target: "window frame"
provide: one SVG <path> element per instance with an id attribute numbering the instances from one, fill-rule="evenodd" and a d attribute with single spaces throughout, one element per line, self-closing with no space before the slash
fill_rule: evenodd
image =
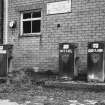
<path id="1" fill-rule="evenodd" d="M 42 15 L 42 13 L 40 9 L 36 10 L 30 11 L 25 11 L 21 12 L 20 26 L 20 35 L 23 36 L 30 36 L 37 35 L 41 35 L 41 26 L 42 16 L 39 17 L 33 18 L 31 15 L 31 18 L 25 19 L 23 19 L 23 15 L 26 13 L 31 13 L 32 16 L 33 11 L 34 12 L 38 12 L 38 10 L 41 14 Z M 32 33 L 32 23 L 31 26 L 31 32 L 29 33 L 23 33 L 23 22 L 28 21 L 32 21 L 30 22 L 34 21 L 38 21 L 36 20 L 40 20 L 40 32 L 36 32 Z"/>

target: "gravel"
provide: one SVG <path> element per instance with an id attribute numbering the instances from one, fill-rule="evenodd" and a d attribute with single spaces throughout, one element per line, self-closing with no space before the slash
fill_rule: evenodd
<path id="1" fill-rule="evenodd" d="M 8 105 L 13 105 L 13 101 L 14 103 L 14 105 L 16 104 L 17 105 L 93 105 L 91 104 L 96 105 L 105 105 L 105 94 L 104 90 L 103 92 L 91 92 L 79 90 L 80 91 L 74 90 L 69 90 L 57 88 L 47 88 L 40 86 L 34 85 L 30 85 L 16 86 L 12 84 L 8 85 L 4 84 L 1 84 L 0 87 L 0 105 L 5 105 L 1 103 L 6 103 L 7 101 Z"/>
<path id="2" fill-rule="evenodd" d="M 10 74 L 10 80 L 12 80 L 13 81 L 7 84 L 5 82 L 4 84 L 0 84 L 0 105 L 4 105 L 5 102 L 5 105 L 39 105 L 105 105 L 105 91 L 98 92 L 94 91 L 91 91 L 75 90 L 72 89 L 72 90 L 64 88 L 45 87 L 43 86 L 43 82 L 41 82 L 38 81 L 38 85 L 37 83 L 36 85 L 36 81 L 34 81 L 35 83 L 35 84 L 30 82 L 31 80 L 37 80 L 32 77 L 33 72 L 31 73 L 29 73 L 25 74 L 23 69 L 22 73 L 18 72 L 18 71 L 14 73 Z M 41 78 L 41 81 L 44 79 L 42 78 Z M 36 79 L 39 80 L 39 75 L 38 79 Z M 30 74 L 32 75 L 30 76 L 29 74 Z M 20 75 L 21 73 L 21 77 Z M 28 76 L 26 75 L 28 74 Z M 35 77 L 34 75 L 33 77 Z M 29 79 L 30 81 L 28 81 Z"/>

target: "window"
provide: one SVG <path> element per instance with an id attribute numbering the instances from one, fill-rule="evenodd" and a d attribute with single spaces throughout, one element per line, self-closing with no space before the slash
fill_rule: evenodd
<path id="1" fill-rule="evenodd" d="M 21 35 L 34 34 L 40 34 L 41 28 L 40 30 L 41 26 L 41 11 L 37 10 L 39 11 L 30 12 L 26 12 L 22 13 L 21 18 Z"/>

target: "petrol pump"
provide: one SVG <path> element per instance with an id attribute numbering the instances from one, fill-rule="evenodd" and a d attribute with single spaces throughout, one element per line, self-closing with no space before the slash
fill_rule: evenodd
<path id="1" fill-rule="evenodd" d="M 104 82 L 104 75 L 105 77 L 104 72 L 104 68 L 105 70 L 104 65 L 104 49 L 105 45 L 104 47 L 104 42 L 89 42 L 88 45 L 88 54 L 87 52 L 88 56 L 87 54 L 88 59 L 87 57 L 88 69 L 88 76 L 87 74 L 88 81 L 95 81 Z"/>
<path id="2" fill-rule="evenodd" d="M 59 46 L 59 71 L 61 76 L 65 76 L 65 75 L 70 78 L 73 79 L 73 78 L 75 74 L 75 64 L 76 52 L 75 48 L 76 50 L 76 45 L 75 44 L 67 43 L 60 43 Z"/>
<path id="3" fill-rule="evenodd" d="M 10 44 L 6 45 L 2 44 L 0 46 L 0 77 L 4 77 L 7 76 L 8 71 L 9 67 L 9 64 L 12 57 L 12 51 L 13 45 L 8 45 Z"/>

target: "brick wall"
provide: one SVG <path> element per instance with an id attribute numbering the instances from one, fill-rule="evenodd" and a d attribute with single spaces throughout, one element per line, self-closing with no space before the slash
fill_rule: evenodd
<path id="1" fill-rule="evenodd" d="M 72 12 L 70 13 L 51 15 L 47 15 L 46 12 L 46 3 L 48 2 L 59 1 L 61 0 L 44 0 L 44 2 L 41 0 L 9 0 L 9 23 L 12 19 L 17 21 L 17 25 L 16 29 L 13 29 L 13 30 L 9 28 L 9 33 L 8 35 L 9 43 L 12 43 L 14 45 L 14 49 L 13 53 L 14 57 L 13 62 L 13 67 L 15 68 L 19 68 L 25 66 L 39 67 L 40 69 L 47 70 L 58 70 L 59 66 L 59 43 L 66 42 L 70 43 L 74 43 L 74 42 L 78 44 L 77 55 L 80 57 L 81 61 L 81 66 L 80 70 L 86 70 L 87 66 L 87 43 L 93 41 L 104 41 L 105 37 L 104 32 L 105 34 L 105 20 L 104 22 L 105 16 L 105 1 L 103 0 L 72 0 Z M 39 7 L 43 8 L 42 9 L 42 13 L 41 32 L 41 37 L 19 37 L 20 33 L 20 11 L 32 9 L 36 9 Z M 61 24 L 59 28 L 58 29 L 57 24 Z"/>

